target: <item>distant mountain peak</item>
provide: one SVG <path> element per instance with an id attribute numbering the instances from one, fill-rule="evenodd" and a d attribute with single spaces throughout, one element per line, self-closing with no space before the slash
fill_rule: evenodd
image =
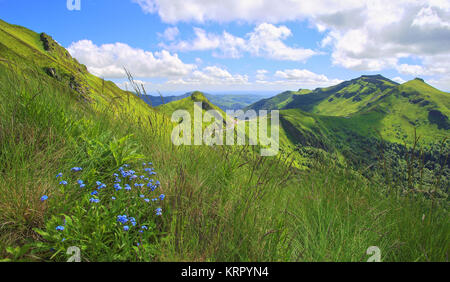
<path id="1" fill-rule="evenodd" d="M 388 79 L 380 74 L 375 74 L 377 75 L 361 75 L 360 79 L 361 78 L 371 78 L 384 79 Z"/>
<path id="2" fill-rule="evenodd" d="M 404 83 L 403 85 L 425 85 L 431 87 L 433 87 L 427 83 L 426 82 L 424 79 L 417 77 Z"/>
<path id="3" fill-rule="evenodd" d="M 420 78 L 417 78 L 410 80 L 400 85 L 402 88 L 403 89 L 407 88 L 419 90 L 417 91 L 426 91 L 430 93 L 447 93 L 442 91 L 427 83 L 424 79 Z"/>
<path id="4" fill-rule="evenodd" d="M 367 80 L 372 80 L 385 81 L 395 85 L 398 85 L 398 83 L 394 81 L 390 80 L 392 79 L 387 78 L 380 74 L 377 74 L 373 75 L 363 75 L 356 79 L 350 81 Z"/>
<path id="5" fill-rule="evenodd" d="M 198 91 L 193 91 L 191 95 L 191 99 L 195 102 L 209 102 L 208 100 L 202 92 Z"/>

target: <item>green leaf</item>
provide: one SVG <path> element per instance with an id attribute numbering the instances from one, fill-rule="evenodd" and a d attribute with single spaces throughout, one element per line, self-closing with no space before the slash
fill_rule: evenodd
<path id="1" fill-rule="evenodd" d="M 51 238 L 50 234 L 42 230 L 37 228 L 33 228 L 33 232 L 34 231 L 40 235 L 45 239 Z"/>

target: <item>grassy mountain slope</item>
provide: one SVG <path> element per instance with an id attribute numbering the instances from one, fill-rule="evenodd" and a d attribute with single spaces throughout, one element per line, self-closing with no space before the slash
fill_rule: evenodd
<path id="1" fill-rule="evenodd" d="M 385 140 L 392 142 L 409 143 L 408 137 L 416 129 L 422 140 L 428 143 L 436 142 L 446 137 L 449 137 L 450 124 L 448 120 L 450 99 L 450 94 L 438 90 L 425 83 L 420 79 L 415 79 L 398 86 L 388 92 L 386 96 L 370 105 L 361 112 L 366 112 L 375 111 L 380 113 L 383 117 L 377 124 L 381 134 Z"/>
<path id="2" fill-rule="evenodd" d="M 403 166 L 409 150 L 419 145 L 424 152 L 422 158 L 427 159 L 429 171 L 432 178 L 441 172 L 432 170 L 448 164 L 446 157 L 449 147 L 448 140 L 450 136 L 448 117 L 449 94 L 435 89 L 418 78 L 400 85 L 377 74 L 376 76 L 365 76 L 338 84 L 338 85 L 301 94 L 290 92 L 285 92 L 270 99 L 262 100 L 249 108 L 256 109 L 265 108 L 280 109 L 280 119 L 282 127 L 280 131 L 280 145 L 284 151 L 295 151 L 292 156 L 296 165 L 301 168 L 310 165 L 311 159 L 322 158 L 342 164 L 350 164 L 355 168 L 367 172 L 365 167 L 378 168 L 374 164 L 388 154 L 392 159 L 388 170 L 395 171 L 397 167 Z M 442 186 L 444 190 L 450 173 L 444 169 Z M 415 133 L 420 139 L 416 145 Z"/>
<path id="3" fill-rule="evenodd" d="M 420 194 L 405 194 L 400 190 L 386 191 L 386 186 L 365 178 L 351 170 L 328 163 L 318 163 L 306 173 L 292 168 L 286 160 L 279 157 L 263 158 L 250 146 L 174 146 L 169 138 L 173 125 L 169 121 L 170 109 L 152 109 L 137 97 L 93 76 L 52 41 L 48 50 L 38 34 L 26 29 L 1 22 L 0 77 L 0 212 L 0 258 L 16 261 L 66 261 L 68 247 L 79 246 L 82 261 L 356 261 L 367 261 L 367 247 L 375 245 L 382 249 L 382 261 L 445 261 L 448 256 L 448 212 L 444 203 Z M 155 191 L 133 185 L 130 191 L 114 188 L 118 183 L 113 174 L 126 164 L 140 175 L 148 175 L 141 162 L 152 162 L 157 175 L 149 176 L 161 182 Z M 125 230 L 116 216 L 125 214 L 134 217 L 138 225 Z M 148 203 L 139 195 L 144 194 L 151 198 L 158 197 L 163 192 L 166 200 Z M 162 208 L 162 215 L 155 216 L 156 207 Z M 70 171 L 75 167 L 83 167 L 81 172 Z M 96 180 L 107 186 L 99 189 Z M 132 181 L 118 176 L 122 183 Z M 83 180 L 86 187 L 82 187 L 77 180 Z M 66 179 L 67 185 L 59 184 Z M 55 177 L 61 172 L 62 178 Z"/>
<path id="4" fill-rule="evenodd" d="M 248 107 L 248 109 L 253 109 L 257 110 L 262 109 L 270 110 L 275 109 L 288 109 L 297 108 L 301 110 L 324 115 L 341 116 L 345 116 L 350 115 L 364 108 L 367 104 L 377 100 L 386 91 L 393 88 L 398 84 L 380 75 L 375 75 L 369 76 L 367 75 L 348 81 L 343 82 L 337 85 L 325 88 L 318 88 L 312 91 L 304 89 L 296 92 L 288 91 L 271 98 L 259 101 Z"/>
<path id="5" fill-rule="evenodd" d="M 293 101 L 295 95 L 302 95 L 307 94 L 312 92 L 309 90 L 305 90 L 301 89 L 297 92 L 293 91 L 287 91 L 270 98 L 260 100 L 246 107 L 245 110 L 253 110 L 257 111 L 262 110 L 278 110 L 283 108 L 287 105 Z"/>
<path id="6" fill-rule="evenodd" d="M 398 84 L 380 75 L 376 75 L 372 76 L 362 76 L 359 78 L 344 82 L 335 86 L 323 89 L 316 89 L 317 94 L 326 96 L 327 97 L 316 104 L 307 107 L 312 107 L 310 111 L 317 114 L 333 116 L 348 116 L 358 112 L 368 104 L 381 99 L 386 92 L 387 91 L 393 88 Z M 298 108 L 306 110 L 310 108 L 305 108 L 303 100 L 298 99 L 286 107 L 289 108 Z M 329 93 L 329 97 L 325 95 Z"/>
<path id="7" fill-rule="evenodd" d="M 175 111 L 179 110 L 183 110 L 187 111 L 190 115 L 193 123 L 194 123 L 194 109 L 198 106 L 194 103 L 201 103 L 202 107 L 197 109 L 202 113 L 203 119 L 214 118 L 207 111 L 216 111 L 223 119 L 223 125 L 226 126 L 231 120 L 222 109 L 213 104 L 207 99 L 203 93 L 197 91 L 192 93 L 189 97 L 158 106 L 157 109 L 168 116 L 171 116 Z M 206 122 L 202 125 L 205 127 L 211 124 L 213 122 L 206 123 Z"/>
<path id="8" fill-rule="evenodd" d="M 193 106 L 195 102 L 202 102 L 202 113 L 210 110 L 214 110 L 218 111 L 221 115 L 225 115 L 225 112 L 215 105 L 208 100 L 202 92 L 196 91 L 191 94 L 187 97 L 180 100 L 175 101 L 165 104 L 159 106 L 158 109 L 170 116 L 175 110 L 187 110 L 193 117 Z"/>
<path id="9" fill-rule="evenodd" d="M 449 135 L 448 130 L 450 126 L 448 119 L 449 114 L 450 94 L 437 90 L 420 79 L 416 79 L 400 85 L 380 75 L 365 76 L 338 84 L 338 85 L 326 88 L 320 88 L 299 95 L 293 92 L 285 92 L 269 99 L 260 101 L 247 108 L 256 109 L 298 109 L 323 116 L 333 116 L 351 118 L 355 120 L 363 120 L 364 124 L 356 126 L 364 130 L 360 132 L 364 136 L 369 129 L 379 131 L 385 141 L 411 144 L 411 136 L 415 129 L 426 143 L 438 142 Z M 368 114 L 376 118 L 367 120 L 363 117 Z M 363 115 L 360 117 L 354 116 Z"/>
<path id="10" fill-rule="evenodd" d="M 52 82 L 62 87 L 69 87 L 78 98 L 96 106 L 109 104 L 127 108 L 134 111 L 139 115 L 148 111 L 148 106 L 130 92 L 124 92 L 113 83 L 109 81 L 105 81 L 89 73 L 84 65 L 79 64 L 76 60 L 71 57 L 67 50 L 62 47 L 48 35 L 44 33 L 38 34 L 19 26 L 7 24 L 6 22 L 0 20 L 0 63 L 6 66 L 10 65 L 20 71 L 24 71 L 23 76 L 33 72 L 40 76 L 47 75 L 43 79 L 51 78 Z M 26 67 L 31 65 L 31 69 Z"/>
<path id="11" fill-rule="evenodd" d="M 250 139 L 253 140 L 258 140 L 258 135 L 249 128 L 247 121 L 241 120 L 237 117 L 228 116 L 222 109 L 210 102 L 203 92 L 195 91 L 189 97 L 158 106 L 156 110 L 168 116 L 172 116 L 175 111 L 184 110 L 190 114 L 191 119 L 192 131 L 197 121 L 198 126 L 202 128 L 204 132 L 203 136 L 209 133 L 204 130 L 207 128 L 221 128 L 223 144 L 226 144 L 227 138 L 226 140 L 227 129 L 233 127 L 232 131 L 234 135 L 233 139 L 236 145 L 238 136 L 242 136 L 246 140 L 245 143 L 248 144 Z M 223 121 L 219 126 L 216 116 L 212 115 L 209 111 L 216 111 L 217 114 L 220 115 Z M 202 120 L 196 120 L 194 113 L 195 109 L 202 114 Z M 201 109 L 194 103 L 198 103 L 201 102 Z M 242 127 L 237 124 L 244 123 Z M 250 134 L 251 131 L 254 135 Z M 259 149 L 258 145 L 257 149 Z"/>
<path id="12" fill-rule="evenodd" d="M 414 128 L 409 128 L 396 129 L 406 134 L 391 141 L 384 136 L 389 128 L 384 123 L 386 116 L 378 111 L 370 111 L 353 116 L 349 118 L 317 115 L 296 109 L 280 111 L 280 119 L 283 130 L 280 130 L 280 144 L 283 149 L 289 151 L 294 150 L 292 157 L 299 167 L 310 167 L 312 162 L 320 160 L 342 166 L 349 166 L 358 171 L 369 178 L 373 178 L 380 174 L 389 181 L 394 181 L 396 186 L 419 186 L 421 191 L 434 191 L 441 197 L 447 200 L 450 184 L 450 160 L 448 156 L 450 148 L 449 131 L 427 131 L 432 137 L 422 135 L 426 128 L 422 127 L 414 132 Z"/>

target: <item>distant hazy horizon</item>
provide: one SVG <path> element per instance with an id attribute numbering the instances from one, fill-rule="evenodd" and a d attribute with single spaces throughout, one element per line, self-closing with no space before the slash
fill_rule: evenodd
<path id="1" fill-rule="evenodd" d="M 194 90 L 190 91 L 185 91 L 161 92 L 162 97 L 169 96 L 181 96 L 185 94 L 190 92 L 199 91 L 203 93 L 220 96 L 225 95 L 255 95 L 263 97 L 271 97 L 276 95 L 280 93 L 279 91 L 207 91 L 197 90 Z M 151 93 L 147 93 L 148 96 L 159 96 L 159 93 L 152 91 Z M 291 91 L 295 91 L 297 90 L 293 90 Z"/>

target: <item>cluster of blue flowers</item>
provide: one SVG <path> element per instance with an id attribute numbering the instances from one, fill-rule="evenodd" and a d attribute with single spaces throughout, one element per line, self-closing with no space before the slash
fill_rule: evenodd
<path id="1" fill-rule="evenodd" d="M 126 215 L 118 215 L 117 217 L 117 221 L 123 225 L 123 230 L 125 231 L 129 231 L 130 228 L 129 225 L 124 225 L 128 223 L 133 226 L 133 227 L 137 225 L 136 220 L 134 217 L 129 217 Z"/>
<path id="2" fill-rule="evenodd" d="M 118 173 L 114 173 L 113 175 L 115 178 L 114 183 L 114 188 L 117 192 L 123 189 L 126 191 L 131 191 L 133 186 L 142 193 L 138 196 L 144 201 L 148 203 L 155 202 L 159 200 L 162 201 L 165 199 L 164 193 L 157 197 L 150 199 L 142 192 L 145 187 L 149 188 L 149 192 L 153 192 L 160 186 L 160 182 L 154 180 L 150 178 L 157 173 L 150 167 L 153 163 L 143 163 L 144 171 L 147 172 L 148 176 L 144 175 L 138 175 L 135 170 L 129 169 L 129 165 L 124 165 L 118 169 Z M 135 227 L 137 224 L 135 218 L 124 215 L 117 215 L 117 221 L 123 225 L 123 231 L 129 231 L 131 227 Z M 157 216 L 162 216 L 162 209 L 158 207 L 155 211 Z M 140 228 L 139 232 L 143 232 L 149 228 L 145 225 Z M 112 197 L 113 201 L 117 198 Z M 129 182 L 129 184 L 124 182 Z"/>
<path id="3" fill-rule="evenodd" d="M 82 180 L 78 180 L 77 182 L 80 187 L 80 188 L 84 188 L 86 186 Z M 82 171 L 82 168 L 80 167 L 75 167 L 71 169 L 71 171 L 76 172 Z M 47 195 L 43 195 L 40 200 L 43 202 L 47 200 L 48 200 L 49 197 Z M 63 180 L 59 182 L 59 184 L 64 186 L 68 185 L 68 182 L 64 180 Z M 61 178 L 63 177 L 63 173 L 59 173 L 56 175 L 56 179 Z"/>
<path id="4" fill-rule="evenodd" d="M 134 227 L 137 225 L 136 220 L 134 217 L 129 217 L 126 215 L 118 215 L 117 217 L 117 221 L 121 224 L 123 225 L 123 229 L 124 231 L 128 231 L 130 230 L 130 226 L 128 225 L 132 225 Z M 146 225 L 142 225 L 140 228 L 139 232 L 142 233 L 146 230 L 148 230 L 148 228 Z"/>
<path id="5" fill-rule="evenodd" d="M 114 173 L 114 182 L 113 187 L 116 194 L 111 196 L 111 191 L 109 196 L 112 201 L 121 200 L 125 194 L 120 193 L 128 193 L 134 189 L 141 200 L 147 203 L 162 201 L 167 197 L 163 194 L 158 196 L 148 197 L 145 195 L 155 191 L 161 185 L 159 181 L 152 179 L 152 176 L 156 175 L 156 173 L 152 167 L 153 163 L 143 163 L 144 171 L 146 175 L 139 175 L 126 164 L 118 169 L 118 173 Z M 121 228 L 125 231 L 130 231 L 131 229 L 136 227 L 139 232 L 142 233 L 149 228 L 145 225 L 137 227 L 137 222 L 135 218 L 124 215 L 117 215 L 117 222 L 121 223 Z M 96 204 L 100 203 L 101 190 L 106 189 L 107 185 L 99 181 L 95 182 L 95 190 L 89 193 L 91 197 L 88 201 L 92 204 Z M 77 185 L 81 188 L 85 188 L 89 185 L 79 178 L 74 185 Z M 162 215 L 162 208 L 159 207 L 155 209 L 155 213 L 158 217 Z M 80 167 L 75 167 L 70 170 L 75 173 L 84 170 Z M 62 232 L 66 228 L 62 225 L 56 227 L 56 230 Z M 43 195 L 40 200 L 43 202 L 49 199 L 48 195 Z M 65 186 L 69 184 L 66 180 L 62 180 L 58 183 Z M 58 173 L 55 178 L 63 178 L 63 173 Z M 106 200 L 103 196 L 101 200 Z M 120 192 L 123 188 L 124 192 Z"/>
<path id="6" fill-rule="evenodd" d="M 128 169 L 130 165 L 125 165 L 119 168 L 119 173 L 114 173 L 113 175 L 115 178 L 114 185 L 114 189 L 117 191 L 124 189 L 127 191 L 131 191 L 132 187 L 127 183 L 122 186 L 120 183 L 128 181 L 133 182 L 134 180 L 133 186 L 137 189 L 146 187 L 150 188 L 150 191 L 153 192 L 160 186 L 160 182 L 149 178 L 157 173 L 152 168 L 147 166 L 152 165 L 152 163 L 143 163 L 144 171 L 148 173 L 148 176 L 142 175 L 138 176 L 134 170 Z M 165 196 L 164 194 L 152 199 L 147 198 L 144 194 L 139 195 L 145 202 L 149 203 L 150 201 L 155 202 L 159 200 L 164 200 Z M 148 183 L 142 183 L 141 181 L 146 182 Z"/>

